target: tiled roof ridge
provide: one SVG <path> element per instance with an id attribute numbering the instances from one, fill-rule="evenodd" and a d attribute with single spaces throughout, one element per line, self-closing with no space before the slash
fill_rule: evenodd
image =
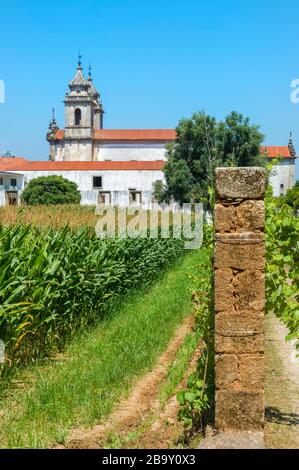
<path id="1" fill-rule="evenodd" d="M 20 158 L 16 158 L 11 162 L 4 159 L 0 158 L 0 171 L 58 171 L 94 171 L 109 170 L 113 171 L 144 170 L 162 170 L 165 164 L 165 162 L 161 160 L 151 161 L 73 161 L 31 161 Z"/>
<path id="2" fill-rule="evenodd" d="M 176 138 L 176 133 L 175 129 L 99 129 L 94 131 L 94 135 L 93 136 L 94 140 L 155 140 L 167 140 L 174 141 Z M 65 133 L 64 129 L 59 129 L 55 135 L 55 139 L 60 140 L 64 139 Z"/>

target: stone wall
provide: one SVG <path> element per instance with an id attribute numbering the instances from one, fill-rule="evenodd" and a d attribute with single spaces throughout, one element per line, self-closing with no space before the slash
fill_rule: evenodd
<path id="1" fill-rule="evenodd" d="M 259 431 L 263 429 L 264 419 L 264 332 L 265 276 L 264 272 L 265 260 L 264 229 L 264 195 L 266 183 L 265 169 L 257 168 L 218 168 L 216 172 L 215 238 L 214 276 L 215 290 L 215 351 L 216 397 L 215 426 L 220 431 Z"/>

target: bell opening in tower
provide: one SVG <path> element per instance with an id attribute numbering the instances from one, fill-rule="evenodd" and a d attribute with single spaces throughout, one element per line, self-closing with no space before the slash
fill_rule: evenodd
<path id="1" fill-rule="evenodd" d="M 78 107 L 75 111 L 75 125 L 77 126 L 81 125 L 81 111 Z"/>

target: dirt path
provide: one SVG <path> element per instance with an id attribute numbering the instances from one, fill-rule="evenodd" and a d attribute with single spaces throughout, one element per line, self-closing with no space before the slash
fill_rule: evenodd
<path id="1" fill-rule="evenodd" d="M 150 425 L 146 426 L 144 430 L 140 430 L 136 437 L 127 442 L 124 448 L 157 449 L 177 448 L 178 442 L 181 442 L 184 434 L 184 426 L 178 419 L 179 404 L 175 393 L 166 403 L 164 407 L 157 398 L 156 400 L 151 415 L 149 418 Z M 200 344 L 194 352 L 183 379 L 176 391 L 176 393 L 181 389 L 186 388 L 188 376 L 196 370 L 197 363 L 201 353 L 201 348 Z"/>
<path id="2" fill-rule="evenodd" d="M 191 315 L 185 321 L 177 330 L 166 351 L 162 354 L 153 370 L 138 380 L 129 396 L 121 401 L 115 410 L 105 422 L 88 431 L 82 429 L 74 430 L 66 445 L 67 448 L 83 448 L 87 449 L 103 447 L 110 435 L 125 436 L 131 433 L 139 427 L 154 410 L 158 410 L 159 406 L 157 398 L 157 392 L 160 385 L 167 375 L 168 369 L 182 343 L 187 334 L 193 331 L 194 327 L 194 319 Z M 149 443 L 156 448 L 159 440 L 158 433 L 159 428 L 165 439 L 165 421 L 177 413 L 177 409 L 176 400 L 171 400 L 156 423 L 150 435 L 151 436 L 155 435 L 155 443 L 148 439 Z M 142 445 L 146 446 L 145 441 Z"/>
<path id="3" fill-rule="evenodd" d="M 177 421 L 178 405 L 175 395 L 162 406 L 158 396 L 159 388 L 167 376 L 168 370 L 187 334 L 193 331 L 194 320 L 191 315 L 177 330 L 166 351 L 162 354 L 153 370 L 137 381 L 128 397 L 123 399 L 106 421 L 90 430 L 78 429 L 73 431 L 69 440 L 66 445 L 67 448 L 100 448 L 104 447 L 121 448 L 174 448 L 183 433 L 183 425 Z M 266 414 L 265 439 L 267 448 L 299 448 L 299 361 L 293 344 L 285 341 L 288 329 L 273 316 L 267 316 L 266 323 Z M 185 386 L 186 378 L 195 368 L 200 352 L 199 346 L 194 353 L 180 387 Z"/>
<path id="4" fill-rule="evenodd" d="M 299 448 L 299 358 L 296 358 L 296 352 L 293 344 L 284 340 L 288 333 L 287 328 L 273 316 L 269 316 L 266 320 L 266 416 L 265 439 L 267 448 L 285 448 L 283 449 Z"/>

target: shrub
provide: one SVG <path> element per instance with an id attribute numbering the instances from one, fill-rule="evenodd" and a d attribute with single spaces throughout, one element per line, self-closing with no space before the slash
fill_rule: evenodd
<path id="1" fill-rule="evenodd" d="M 40 204 L 44 205 L 57 204 L 71 204 L 80 203 L 81 196 L 76 184 L 60 176 L 53 176 L 39 177 L 30 181 L 24 190 L 21 197 L 22 201 L 23 202 L 30 205 L 38 205 Z"/>
<path id="2" fill-rule="evenodd" d="M 294 187 L 288 190 L 288 191 L 285 197 L 285 202 L 296 211 L 299 211 L 299 181 L 297 181 Z"/>
<path id="3" fill-rule="evenodd" d="M 293 209 L 286 204 L 282 205 L 277 199 L 271 198 L 266 201 L 266 263 L 266 304 L 267 312 L 273 312 L 279 319 L 285 323 L 289 330 L 289 334 L 287 338 L 296 341 L 299 348 L 299 263 L 299 220 L 294 213 Z"/>

